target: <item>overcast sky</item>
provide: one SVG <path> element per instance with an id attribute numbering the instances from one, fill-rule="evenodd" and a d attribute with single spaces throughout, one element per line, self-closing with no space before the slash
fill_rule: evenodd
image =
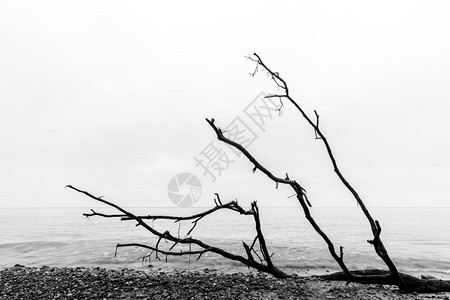
<path id="1" fill-rule="evenodd" d="M 263 131 L 248 119 L 244 110 L 262 92 L 276 92 L 275 87 L 262 72 L 250 78 L 254 65 L 244 57 L 255 51 L 288 82 L 292 95 L 312 117 L 315 108 L 321 116 L 321 127 L 332 145 L 343 172 L 369 206 L 449 206 L 450 184 L 450 30 L 450 4 L 446 1 L 229 1 L 222 3 L 207 1 L 0 1 L 0 207 L 93 206 L 94 202 L 63 187 L 70 184 L 126 206 L 174 206 L 167 196 L 167 185 L 173 176 L 182 172 L 194 173 L 200 180 L 204 191 L 196 206 L 211 206 L 214 191 L 220 193 L 224 200 L 257 201 L 268 206 L 297 205 L 288 186 L 278 188 L 262 174 L 251 172 L 252 166 L 243 157 L 231 157 L 234 161 L 213 181 L 194 160 L 216 137 L 203 118 L 214 117 L 219 126 L 225 127 L 238 117 L 259 136 L 247 149 L 278 176 L 288 173 L 303 185 L 315 206 L 354 206 L 355 202 L 333 173 L 323 145 L 292 106 L 285 102 L 283 114 L 267 121 Z"/>

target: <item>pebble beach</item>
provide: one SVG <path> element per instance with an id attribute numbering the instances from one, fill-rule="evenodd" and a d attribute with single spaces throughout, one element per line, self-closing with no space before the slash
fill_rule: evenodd
<path id="1" fill-rule="evenodd" d="M 214 270 L 164 272 L 152 270 L 91 268 L 78 267 L 72 268 L 58 268 L 46 266 L 38 268 L 16 265 L 12 267 L 0 270 L 0 299 L 131 299 L 446 299 L 450 299 L 450 294 L 406 294 L 391 286 L 375 285 L 346 284 L 339 281 L 327 281 L 314 276 L 302 277 L 296 275 L 284 280 L 274 278 L 268 275 L 259 273 L 225 273 Z"/>

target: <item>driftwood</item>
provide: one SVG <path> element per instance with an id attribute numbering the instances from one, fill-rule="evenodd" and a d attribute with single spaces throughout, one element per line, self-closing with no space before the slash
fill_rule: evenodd
<path id="1" fill-rule="evenodd" d="M 97 201 L 101 202 L 118 210 L 121 214 L 105 214 L 94 211 L 84 214 L 86 217 L 97 216 L 108 218 L 119 218 L 123 221 L 136 221 L 138 226 L 142 226 L 158 239 L 155 245 L 147 245 L 135 243 L 117 244 L 116 250 L 121 247 L 141 247 L 151 251 L 144 259 L 150 259 L 153 255 L 155 259 L 159 259 L 159 254 L 169 256 L 198 255 L 197 260 L 206 252 L 215 253 L 224 257 L 241 263 L 256 270 L 268 273 L 278 278 L 288 278 L 287 274 L 275 267 L 271 259 L 261 228 L 259 210 L 256 202 L 251 203 L 251 210 L 245 210 L 235 200 L 224 204 L 217 193 L 215 200 L 215 207 L 198 214 L 187 216 L 173 216 L 157 215 L 137 216 L 119 206 L 72 186 L 66 186 Z M 338 251 L 330 239 L 311 215 L 310 211 L 311 203 L 307 196 L 305 188 L 297 181 L 289 178 L 288 173 L 283 177 L 276 176 L 266 168 L 242 145 L 225 137 L 221 128 L 216 125 L 214 119 L 205 119 L 217 135 L 217 139 L 239 150 L 254 166 L 252 172 L 261 171 L 277 185 L 282 184 L 290 186 L 293 190 L 306 218 L 313 228 L 325 242 L 331 255 L 343 271 L 319 277 L 328 280 L 344 280 L 348 283 L 354 282 L 366 284 L 382 284 L 395 285 L 407 292 L 414 292 L 425 293 L 450 291 L 450 281 L 430 279 L 421 279 L 399 272 L 390 257 L 381 239 L 381 224 L 373 218 L 359 195 L 343 175 L 338 166 L 331 147 L 327 139 L 319 127 L 319 114 L 314 110 L 315 120 L 311 119 L 290 95 L 287 83 L 277 72 L 273 72 L 261 59 L 258 55 L 254 55 L 247 58 L 256 63 L 255 70 L 249 75 L 254 76 L 261 68 L 275 84 L 280 93 L 270 94 L 265 98 L 278 98 L 283 108 L 283 100 L 288 100 L 299 111 L 301 115 L 314 130 L 315 138 L 322 141 L 329 157 L 334 171 L 340 180 L 353 196 L 367 219 L 371 229 L 373 237 L 368 241 L 373 247 L 378 256 L 384 261 L 389 270 L 349 270 L 344 261 L 344 254 L 343 247 L 339 246 Z M 190 236 L 201 219 L 221 209 L 231 210 L 240 214 L 253 216 L 256 231 L 256 235 L 251 244 L 242 242 L 247 257 L 226 251 L 220 248 L 209 245 Z M 192 226 L 185 237 L 175 236 L 168 231 L 160 232 L 145 222 L 156 220 L 172 220 L 177 223 L 184 221 L 191 221 Z M 161 239 L 167 241 L 172 244 L 169 250 L 160 248 Z M 189 251 L 175 250 L 177 245 L 190 245 Z M 192 250 L 191 246 L 197 247 Z"/>
<path id="2" fill-rule="evenodd" d="M 118 248 L 125 247 L 138 247 L 150 250 L 150 253 L 141 259 L 151 259 L 152 255 L 156 259 L 160 260 L 159 254 L 165 255 L 167 261 L 167 256 L 184 256 L 197 255 L 197 261 L 201 258 L 203 254 L 209 252 L 214 253 L 231 260 L 236 261 L 262 272 L 268 273 L 278 278 L 288 278 L 287 274 L 275 267 L 269 254 L 263 233 L 261 227 L 259 210 L 256 201 L 252 202 L 250 210 L 246 210 L 239 205 L 237 201 L 233 201 L 223 204 L 218 194 L 214 200 L 215 207 L 197 214 L 183 217 L 179 216 L 152 215 L 138 216 L 113 203 L 105 200 L 101 197 L 97 197 L 86 191 L 81 190 L 68 184 L 66 187 L 86 195 L 91 198 L 97 201 L 105 204 L 118 210 L 122 214 L 107 214 L 99 213 L 91 209 L 91 213 L 82 214 L 87 217 L 98 216 L 108 218 L 119 218 L 123 221 L 133 221 L 137 222 L 136 226 L 141 226 L 158 238 L 156 245 L 149 245 L 136 243 L 116 244 L 116 255 Z M 200 240 L 192 237 L 191 234 L 201 219 L 214 213 L 220 210 L 229 210 L 244 215 L 249 215 L 253 216 L 256 231 L 256 235 L 251 245 L 242 241 L 247 257 L 232 253 L 223 249 L 207 244 Z M 179 233 L 175 236 L 168 231 L 161 232 L 155 229 L 146 222 L 155 220 L 172 220 L 176 223 L 183 221 L 191 221 L 192 226 L 185 237 L 181 237 Z M 163 239 L 171 243 L 171 247 L 167 250 L 160 248 L 160 243 Z M 190 245 L 190 251 L 176 251 L 176 245 Z M 197 248 L 192 250 L 192 245 Z"/>

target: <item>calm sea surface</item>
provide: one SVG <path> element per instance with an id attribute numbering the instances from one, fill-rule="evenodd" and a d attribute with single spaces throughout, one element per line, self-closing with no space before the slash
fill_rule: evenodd
<path id="1" fill-rule="evenodd" d="M 143 268 L 151 264 L 152 268 L 165 270 L 211 268 L 227 271 L 246 270 L 242 266 L 212 254 L 205 255 L 198 261 L 193 257 L 169 257 L 167 264 L 163 255 L 161 260 L 143 264 L 139 258 L 149 253 L 143 248 L 120 248 L 115 258 L 114 253 L 116 243 L 136 242 L 154 245 L 156 239 L 130 221 L 121 222 L 117 219 L 107 219 L 99 217 L 84 218 L 81 213 L 90 211 L 86 208 L 60 208 L 28 209 L 0 209 L 0 268 L 9 267 L 17 263 L 29 266 L 87 266 Z M 382 223 L 382 238 L 391 257 L 401 271 L 416 275 L 429 274 L 445 279 L 450 279 L 450 208 L 371 208 L 372 215 Z M 263 231 L 275 264 L 285 271 L 304 274 L 339 270 L 329 254 L 326 245 L 314 231 L 304 218 L 300 208 L 260 208 Z M 358 207 L 352 208 L 313 208 L 312 213 L 338 249 L 341 244 L 344 248 L 344 259 L 350 268 L 386 268 L 366 240 L 371 239 L 370 228 Z M 252 217 L 239 215 L 230 211 L 217 213 L 202 220 L 193 232 L 193 237 L 243 256 L 242 240 L 250 245 L 255 235 Z M 201 208 L 129 208 L 137 214 L 189 215 L 201 211 Z M 149 222 L 158 229 L 168 228 L 173 235 L 186 233 L 190 228 L 189 221 L 178 225 L 171 222 L 156 222 Z M 98 212 L 113 213 L 111 209 L 97 208 Z M 167 244 L 162 240 L 161 245 Z"/>

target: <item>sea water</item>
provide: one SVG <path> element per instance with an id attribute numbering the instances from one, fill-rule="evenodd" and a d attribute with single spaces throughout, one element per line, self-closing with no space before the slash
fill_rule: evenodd
<path id="1" fill-rule="evenodd" d="M 230 261 L 214 254 L 206 253 L 197 261 L 197 256 L 167 257 L 159 254 L 159 259 L 141 260 L 150 250 L 137 247 L 118 248 L 115 254 L 117 243 L 138 243 L 154 246 L 158 240 L 140 226 L 136 227 L 136 221 L 121 221 L 117 218 L 83 217 L 82 213 L 91 211 L 87 208 L 8 208 L 0 210 L 0 268 L 9 267 L 18 264 L 29 266 L 97 266 L 109 268 L 150 268 L 158 270 L 172 270 L 181 269 L 192 270 L 206 268 L 227 271 L 241 271 L 247 269 L 239 263 Z M 430 274 L 443 279 L 450 279 L 450 208 L 370 208 L 373 217 L 381 222 L 381 237 L 392 259 L 400 271 L 415 275 Z M 337 271 L 339 267 L 329 254 L 326 244 L 307 222 L 300 207 L 284 208 L 261 207 L 260 212 L 263 232 L 274 264 L 288 273 L 310 274 Z M 317 222 L 333 242 L 338 253 L 340 245 L 344 247 L 344 260 L 350 269 L 373 268 L 387 269 L 367 241 L 372 238 L 369 224 L 358 207 L 340 208 L 312 208 L 312 213 Z M 255 233 L 253 217 L 229 211 L 220 211 L 201 219 L 191 235 L 212 246 L 220 247 L 232 253 L 246 256 L 241 242 L 252 243 Z M 128 208 L 132 213 L 144 215 L 192 215 L 207 208 Z M 149 225 L 160 231 L 169 230 L 172 235 L 184 237 L 193 224 L 189 221 L 178 222 L 168 221 L 148 221 Z M 97 212 L 118 213 L 110 208 L 94 208 Z M 185 245 L 172 249 L 178 251 L 196 250 Z M 172 245 L 161 239 L 159 246 L 166 250 Z"/>

